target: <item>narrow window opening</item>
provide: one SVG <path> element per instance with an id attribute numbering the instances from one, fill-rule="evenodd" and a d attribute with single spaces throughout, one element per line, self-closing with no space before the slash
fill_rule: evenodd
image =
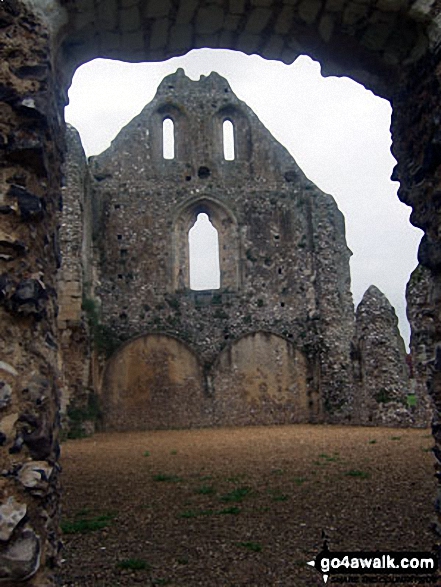
<path id="1" fill-rule="evenodd" d="M 166 118 L 163 122 L 163 158 L 169 160 L 174 159 L 175 155 L 174 126 L 173 120 L 170 118 Z"/>
<path id="2" fill-rule="evenodd" d="M 225 120 L 223 124 L 223 141 L 224 159 L 231 161 L 235 159 L 234 129 L 233 124 L 230 120 Z"/>
<path id="3" fill-rule="evenodd" d="M 193 290 L 200 290 L 219 289 L 220 285 L 220 273 L 218 233 L 216 229 L 211 223 L 206 213 L 199 213 L 194 225 L 190 230 L 188 235 L 189 243 L 190 288 Z"/>

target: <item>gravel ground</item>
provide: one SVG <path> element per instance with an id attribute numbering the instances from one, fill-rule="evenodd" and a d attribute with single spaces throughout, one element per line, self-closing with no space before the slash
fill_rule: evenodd
<path id="1" fill-rule="evenodd" d="M 431 437 L 428 430 L 399 430 L 395 429 L 297 425 L 291 426 L 100 434 L 87 439 L 65 442 L 62 451 L 64 502 L 63 506 L 64 558 L 60 573 L 60 584 L 66 587 L 159 585 L 221 587 L 256 586 L 312 587 L 324 584 L 320 573 L 304 564 L 316 556 L 323 546 L 322 531 L 328 536 L 330 550 L 373 551 L 377 550 L 430 551 L 435 539 L 430 530 L 435 490 Z M 331 578 L 328 584 L 359 585 L 364 578 L 358 576 L 347 581 L 341 576 Z M 407 578 L 401 585 L 414 585 Z M 379 580 L 375 584 L 390 585 Z"/>

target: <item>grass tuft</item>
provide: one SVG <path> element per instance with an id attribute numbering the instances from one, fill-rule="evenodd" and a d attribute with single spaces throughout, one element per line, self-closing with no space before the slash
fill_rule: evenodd
<path id="1" fill-rule="evenodd" d="M 230 492 L 221 496 L 220 500 L 224 502 L 239 502 L 243 501 L 246 497 L 250 495 L 252 491 L 250 487 L 243 486 L 236 488 Z"/>
<path id="2" fill-rule="evenodd" d="M 262 545 L 258 543 L 249 541 L 247 542 L 241 542 L 237 543 L 237 545 L 247 549 L 248 550 L 254 552 L 261 552 L 262 550 Z"/>
<path id="3" fill-rule="evenodd" d="M 66 520 L 61 523 L 61 529 L 64 534 L 84 534 L 102 529 L 109 526 L 115 516 L 112 514 L 94 516 L 93 518 L 85 518 L 81 517 L 74 520 Z"/>
<path id="4" fill-rule="evenodd" d="M 157 474 L 153 476 L 153 480 L 157 482 L 167 482 L 174 483 L 181 482 L 183 479 L 178 476 L 175 475 Z"/>
<path id="5" fill-rule="evenodd" d="M 117 563 L 117 565 L 120 569 L 127 570 L 137 571 L 144 570 L 149 570 L 152 568 L 149 563 L 142 559 L 132 558 L 128 558 L 130 559 L 125 559 Z"/>
<path id="6" fill-rule="evenodd" d="M 213 486 L 203 485 L 197 489 L 196 490 L 195 492 L 198 494 L 203 495 L 213 495 L 216 493 L 216 489 Z"/>
<path id="7" fill-rule="evenodd" d="M 217 512 L 221 515 L 238 515 L 241 511 L 241 509 L 235 506 L 231 506 L 233 507 L 225 508 Z"/>
<path id="8" fill-rule="evenodd" d="M 366 479 L 370 478 L 370 473 L 364 471 L 353 469 L 346 472 L 345 475 L 351 477 L 355 478 Z"/>

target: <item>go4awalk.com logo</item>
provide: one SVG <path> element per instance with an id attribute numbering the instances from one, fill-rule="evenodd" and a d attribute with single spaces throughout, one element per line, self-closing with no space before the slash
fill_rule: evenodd
<path id="1" fill-rule="evenodd" d="M 373 575 L 380 576 L 389 576 L 388 582 L 394 583 L 405 582 L 411 574 L 415 580 L 423 575 L 429 579 L 420 583 L 434 583 L 434 575 L 438 568 L 438 558 L 434 553 L 422 552 L 333 552 L 329 550 L 325 541 L 323 549 L 314 560 L 306 563 L 320 572 L 326 585 L 331 575 L 351 575 L 353 580 L 357 574 L 360 583 L 370 583 L 368 577 Z"/>

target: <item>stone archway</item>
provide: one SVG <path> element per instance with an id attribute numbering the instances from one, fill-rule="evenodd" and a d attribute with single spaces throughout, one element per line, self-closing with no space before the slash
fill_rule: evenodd
<path id="1" fill-rule="evenodd" d="M 173 291 L 190 289 L 189 258 L 189 251 L 188 234 L 190 229 L 194 224 L 198 215 L 202 213 L 207 214 L 210 221 L 218 233 L 219 240 L 220 288 L 224 290 L 237 291 L 240 287 L 240 237 L 237 222 L 232 213 L 225 205 L 212 198 L 204 197 L 205 198 L 195 197 L 179 208 L 173 220 L 173 234 L 172 243 L 173 251 Z"/>
<path id="2" fill-rule="evenodd" d="M 195 354 L 182 342 L 176 338 L 163 334 L 146 334 L 126 343 L 109 359 L 104 372 L 101 388 L 101 395 L 104 417 L 104 426 L 106 430 L 140 430 L 170 428 L 188 428 L 208 425 L 210 420 L 205 392 L 203 370 Z"/>
<path id="3" fill-rule="evenodd" d="M 420 260 L 431 272 L 427 310 L 433 317 L 428 363 L 429 387 L 437 409 L 433 430 L 437 445 L 438 471 L 441 463 L 441 371 L 438 348 L 441 343 L 441 240 L 439 226 L 441 171 L 441 140 L 439 131 L 440 61 L 440 7 L 435 3 L 399 0 L 372 1 L 301 0 L 296 4 L 289 2 L 231 2 L 228 9 L 216 4 L 143 0 L 117 3 L 113 0 L 5 0 L 0 3 L 0 27 L 5 33 L 1 47 L 0 118 L 0 152 L 2 171 L 0 176 L 2 269 L 0 277 L 2 403 L 1 440 L 3 469 L 9 472 L 3 489 L 18 512 L 28 511 L 27 525 L 22 524 L 23 516 L 14 514 L 1 557 L 6 581 L 31 580 L 33 585 L 50 585 L 58 548 L 55 516 L 58 500 L 57 463 L 58 363 L 55 275 L 59 265 L 57 219 L 60 207 L 61 165 L 64 150 L 62 110 L 66 101 L 66 91 L 75 67 L 97 56 L 135 61 L 161 60 L 201 46 L 236 49 L 289 63 L 301 52 L 320 60 L 326 73 L 346 74 L 393 102 L 393 150 L 398 162 L 393 178 L 401 182 L 399 197 L 413 208 L 412 222 L 426 232 L 420 247 Z M 50 475 L 36 495 L 24 488 L 15 473 L 29 459 L 46 462 Z M 28 545 L 27 556 L 12 563 L 9 556 Z"/>

